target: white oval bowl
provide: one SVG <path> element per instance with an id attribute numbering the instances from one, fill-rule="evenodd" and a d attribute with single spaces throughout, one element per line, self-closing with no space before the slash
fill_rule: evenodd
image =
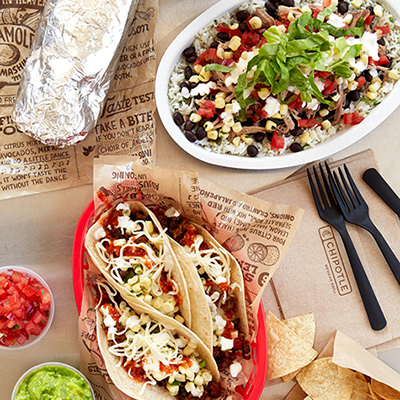
<path id="1" fill-rule="evenodd" d="M 194 157 L 209 164 L 233 168 L 253 170 L 274 169 L 293 167 L 317 160 L 323 159 L 353 144 L 365 136 L 381 124 L 400 104 L 400 84 L 396 84 L 394 90 L 385 97 L 380 105 L 373 109 L 361 124 L 339 131 L 336 135 L 317 145 L 313 148 L 296 153 L 286 153 L 279 156 L 247 157 L 235 155 L 214 153 L 194 143 L 188 141 L 179 127 L 174 123 L 168 100 L 168 84 L 170 76 L 174 68 L 179 61 L 182 51 L 192 43 L 197 33 L 204 27 L 228 12 L 232 12 L 245 1 L 242 0 L 222 0 L 207 10 L 193 21 L 178 35 L 165 52 L 158 68 L 155 86 L 157 107 L 162 123 L 171 137 L 181 148 Z M 399 15 L 396 9 L 396 0 L 381 0 L 380 2 L 393 16 L 396 20 L 400 19 Z"/>

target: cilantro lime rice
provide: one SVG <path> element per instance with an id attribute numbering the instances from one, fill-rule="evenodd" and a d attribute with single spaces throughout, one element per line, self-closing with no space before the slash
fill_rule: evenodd
<path id="1" fill-rule="evenodd" d="M 311 1 L 277 0 L 249 0 L 232 13 L 225 15 L 204 28 L 197 34 L 191 46 L 184 50 L 180 61 L 171 74 L 168 95 L 174 121 L 182 129 L 182 139 L 195 143 L 212 152 L 254 157 L 271 156 L 300 151 L 313 147 L 336 134 L 341 129 L 361 123 L 393 88 L 400 76 L 400 24 L 377 2 L 370 0 L 339 1 L 335 0 Z"/>

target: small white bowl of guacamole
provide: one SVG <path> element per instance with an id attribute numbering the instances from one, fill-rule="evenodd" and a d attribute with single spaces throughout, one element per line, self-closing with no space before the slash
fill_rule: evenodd
<path id="1" fill-rule="evenodd" d="M 93 390 L 89 382 L 81 372 L 70 366 L 62 363 L 54 362 L 48 362 L 33 367 L 24 373 L 15 385 L 12 395 L 12 400 L 50 400 L 54 399 L 73 400 L 79 399 L 82 400 L 94 400 L 95 398 Z"/>

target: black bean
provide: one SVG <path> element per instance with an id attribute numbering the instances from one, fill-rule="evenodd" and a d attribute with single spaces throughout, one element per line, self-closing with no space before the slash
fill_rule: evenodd
<path id="1" fill-rule="evenodd" d="M 371 16 L 375 15 L 374 10 L 372 6 L 369 6 L 365 9 L 369 10 Z"/>
<path id="2" fill-rule="evenodd" d="M 246 121 L 242 121 L 241 124 L 243 126 L 253 126 L 253 122 L 250 120 L 244 120 Z"/>
<path id="3" fill-rule="evenodd" d="M 194 82 L 190 82 L 189 84 L 189 88 L 191 89 L 195 89 L 193 88 L 197 87 L 198 84 Z"/>
<path id="4" fill-rule="evenodd" d="M 246 20 L 250 15 L 250 13 L 246 10 L 241 10 L 236 13 L 236 19 L 240 22 L 246 21 Z"/>
<path id="5" fill-rule="evenodd" d="M 204 128 L 200 126 L 200 127 L 197 128 L 196 132 L 196 136 L 198 140 L 202 140 L 203 139 L 207 136 L 207 133 Z"/>
<path id="6" fill-rule="evenodd" d="M 247 29 L 248 31 L 248 27 L 246 22 L 241 22 L 239 25 L 239 29 L 242 33 L 246 31 Z"/>
<path id="7" fill-rule="evenodd" d="M 341 2 L 338 6 L 338 12 L 343 15 L 347 13 L 349 9 L 349 4 L 346 2 L 345 1 Z"/>
<path id="8" fill-rule="evenodd" d="M 262 142 L 264 140 L 265 136 L 266 135 L 262 132 L 258 132 L 254 134 L 254 140 L 257 142 Z"/>
<path id="9" fill-rule="evenodd" d="M 186 89 L 190 90 L 189 84 L 186 82 L 182 82 L 180 85 L 180 89 L 182 90 L 184 88 L 188 88 Z"/>
<path id="10" fill-rule="evenodd" d="M 198 139 L 197 138 L 195 134 L 193 132 L 189 131 L 185 131 L 185 136 L 189 141 L 193 143 L 194 142 Z"/>
<path id="11" fill-rule="evenodd" d="M 279 3 L 280 0 L 268 0 L 274 3 Z"/>
<path id="12" fill-rule="evenodd" d="M 193 74 L 193 71 L 191 67 L 189 66 L 187 66 L 184 71 L 185 80 L 186 78 L 188 81 Z"/>
<path id="13" fill-rule="evenodd" d="M 177 112 L 173 114 L 173 119 L 176 125 L 180 126 L 184 123 L 184 119 L 181 113 Z"/>
<path id="14" fill-rule="evenodd" d="M 214 49 L 218 48 L 219 43 L 216 41 L 215 41 L 211 43 L 210 48 L 216 48 Z"/>
<path id="15" fill-rule="evenodd" d="M 295 137 L 299 136 L 303 134 L 303 130 L 300 128 L 296 128 L 292 130 L 291 129 L 290 134 Z"/>
<path id="16" fill-rule="evenodd" d="M 268 132 L 267 131 L 266 136 L 269 142 L 270 140 L 270 143 L 273 137 L 273 133 L 272 132 Z"/>
<path id="17" fill-rule="evenodd" d="M 350 108 L 349 107 L 351 103 L 351 98 L 350 100 L 349 95 L 347 95 L 345 100 L 344 109 Z"/>
<path id="18" fill-rule="evenodd" d="M 269 1 L 268 0 L 265 4 L 265 9 L 269 12 L 267 13 L 271 13 L 275 15 L 278 10 L 278 5 Z"/>
<path id="19" fill-rule="evenodd" d="M 186 57 L 194 55 L 196 55 L 195 48 L 192 46 L 191 46 L 187 48 L 183 51 L 183 56 Z"/>
<path id="20" fill-rule="evenodd" d="M 384 38 L 383 37 L 377 41 L 377 43 L 383 46 L 387 45 L 386 44 Z"/>
<path id="21" fill-rule="evenodd" d="M 280 5 L 290 7 L 294 7 L 294 0 L 280 0 Z"/>
<path id="22" fill-rule="evenodd" d="M 196 124 L 189 120 L 185 123 L 184 128 L 184 130 L 187 131 L 189 131 L 193 129 L 195 125 Z"/>
<path id="23" fill-rule="evenodd" d="M 250 157 L 254 157 L 257 156 L 258 152 L 257 146 L 256 148 L 254 145 L 249 145 L 247 148 L 247 152 Z"/>
<path id="24" fill-rule="evenodd" d="M 339 0 L 339 3 L 343 2 L 345 0 Z"/>
<path id="25" fill-rule="evenodd" d="M 197 60 L 197 56 L 196 55 L 193 55 L 186 57 L 186 62 L 191 63 L 195 62 Z"/>
<path id="26" fill-rule="evenodd" d="M 221 40 L 222 41 L 226 42 L 227 41 L 231 39 L 229 38 L 231 38 L 229 33 L 225 32 L 220 32 L 217 34 L 217 38 Z"/>
<path id="27" fill-rule="evenodd" d="M 302 151 L 302 147 L 300 143 L 295 142 L 291 144 L 289 148 L 292 152 L 297 152 Z"/>
<path id="28" fill-rule="evenodd" d="M 348 95 L 350 100 L 356 102 L 354 101 L 358 101 L 360 98 L 360 92 L 357 90 L 353 90 L 355 91 L 351 91 Z"/>
<path id="29" fill-rule="evenodd" d="M 366 71 L 363 71 L 362 75 L 364 76 L 367 82 L 371 82 L 373 78 L 373 77 L 369 71 L 368 70 L 364 70 Z"/>

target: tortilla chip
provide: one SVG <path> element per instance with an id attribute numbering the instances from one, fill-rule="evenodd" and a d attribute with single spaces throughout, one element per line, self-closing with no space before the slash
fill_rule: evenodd
<path id="1" fill-rule="evenodd" d="M 353 392 L 353 388 L 356 376 L 354 372 L 349 369 L 343 368 L 333 363 L 331 357 L 326 358 L 321 358 L 312 362 L 311 364 L 303 368 L 296 377 L 299 384 L 306 393 L 314 399 L 323 400 L 349 400 Z"/>
<path id="2" fill-rule="evenodd" d="M 288 319 L 282 321 L 287 327 L 293 331 L 311 347 L 313 347 L 315 334 L 315 320 L 314 316 L 311 312 L 310 314 L 303 315 Z"/>
<path id="3" fill-rule="evenodd" d="M 367 380 L 365 376 L 360 372 L 359 371 L 355 371 L 356 373 L 356 378 L 365 382 L 367 382 Z"/>
<path id="4" fill-rule="evenodd" d="M 312 313 L 284 320 L 281 322 L 284 324 L 298 335 L 302 339 L 312 348 L 314 343 L 315 333 L 315 319 Z M 301 370 L 299 369 L 290 374 L 283 376 L 282 378 L 284 382 L 288 382 L 292 380 L 298 373 Z"/>
<path id="5" fill-rule="evenodd" d="M 382 398 L 386 400 L 400 400 L 400 392 L 383 383 L 380 382 L 373 379 L 371 381 L 371 388 L 374 393 Z"/>
<path id="6" fill-rule="evenodd" d="M 356 371 L 356 377 L 353 388 L 353 392 L 350 399 L 353 400 L 373 400 L 373 398 L 370 393 L 369 386 L 365 379 L 363 375 Z M 362 379 L 358 376 L 361 375 Z"/>
<path id="7" fill-rule="evenodd" d="M 268 368 L 267 377 L 269 380 L 284 376 L 297 370 L 307 365 L 317 356 L 317 352 L 308 346 L 306 342 L 297 335 L 277 318 L 273 313 L 269 312 L 266 317 L 267 324 L 268 346 Z"/>

